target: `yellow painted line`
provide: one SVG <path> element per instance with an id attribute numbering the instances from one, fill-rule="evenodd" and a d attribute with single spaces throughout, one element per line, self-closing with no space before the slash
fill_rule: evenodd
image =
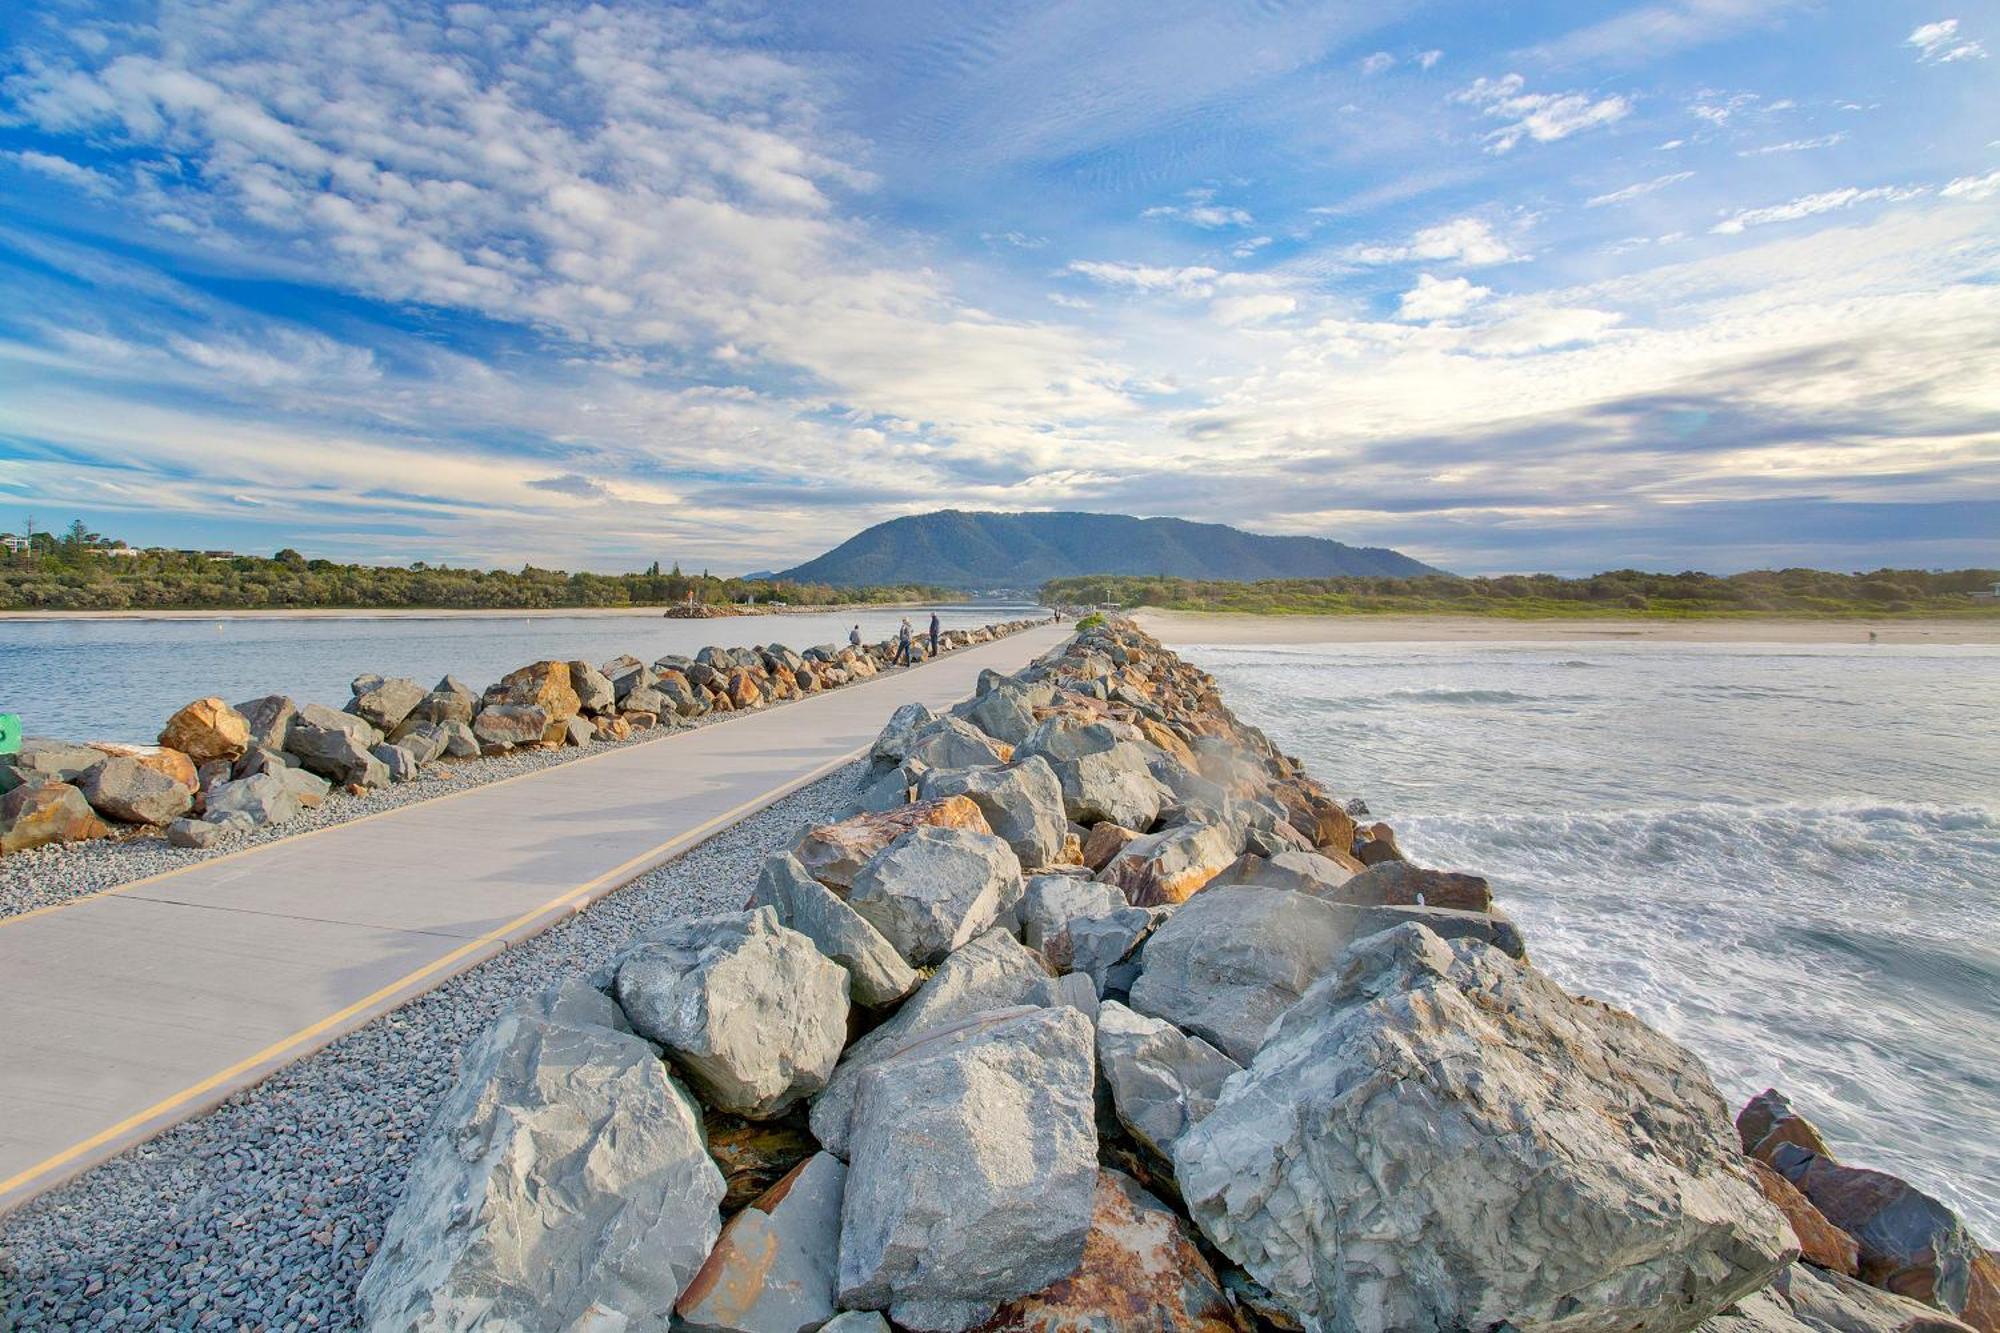
<path id="1" fill-rule="evenodd" d="M 124 882 L 21 913 L 0 917 L 0 929 L 192 872 L 235 859 L 253 857 L 304 840 L 457 799 L 470 797 L 514 783 L 544 776 L 550 772 L 634 752 L 636 747 L 623 744 L 596 754 L 581 756 L 558 764 L 483 783 L 242 848 L 134 880 Z M 946 659 L 939 657 L 847 686 L 788 701 L 749 713 L 749 717 L 765 716 L 783 707 L 842 694 L 846 689 L 864 687 Z M 738 719 L 733 713 L 717 722 L 698 727 L 676 728 L 666 736 L 643 744 L 662 743 Z"/>
<path id="2" fill-rule="evenodd" d="M 234 1079 L 319 1037 L 481 950 L 508 940 L 534 923 L 572 906 L 578 910 L 672 857 L 717 830 L 763 808 L 860 757 L 869 748 L 864 746 L 828 761 L 659 844 L 583 884 L 565 892 L 232 1065 L 1 1181 L 0 1200 L 37 1180 L 227 1084 Z M 175 1121 L 159 1125 L 162 1131 Z"/>

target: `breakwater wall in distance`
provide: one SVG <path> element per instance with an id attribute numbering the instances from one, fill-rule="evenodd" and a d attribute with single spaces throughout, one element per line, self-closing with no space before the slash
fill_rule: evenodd
<path id="1" fill-rule="evenodd" d="M 1023 1330 L 1935 1330 L 1996 1328 L 1995 1262 L 1948 1210 L 1896 1178 L 1838 1162 L 1805 1118 L 1770 1091 L 1732 1117 L 1699 1059 L 1624 1012 L 1557 987 L 1478 875 L 1425 868 L 1226 707 L 1211 680 L 1126 622 L 1113 619 L 1010 677 L 987 672 L 976 696 L 940 717 L 915 704 L 897 712 L 872 749 L 873 778 L 848 819 L 804 830 L 770 857 L 738 912 L 682 919 L 634 939 L 613 963 L 519 1004 L 468 1046 L 359 1292 L 368 1328 Z"/>
<path id="2" fill-rule="evenodd" d="M 0 755 L 0 855 L 46 846 L 160 832 L 177 847 L 210 848 L 268 826 L 284 826 L 331 798 L 356 797 L 423 776 L 444 761 L 474 762 L 517 753 L 611 742 L 842 687 L 894 668 L 900 660 L 899 644 L 820 645 L 798 652 L 779 644 L 745 648 L 704 647 L 692 657 L 668 656 L 649 663 L 628 655 L 603 663 L 544 660 L 517 669 L 481 692 L 447 675 L 429 690 L 412 679 L 360 676 L 344 711 L 273 695 L 232 705 L 213 697 L 196 700 L 173 714 L 152 746 L 28 737 L 15 754 Z M 1040 621 L 1017 620 L 940 633 L 937 651 L 944 654 L 1021 631 Z"/>

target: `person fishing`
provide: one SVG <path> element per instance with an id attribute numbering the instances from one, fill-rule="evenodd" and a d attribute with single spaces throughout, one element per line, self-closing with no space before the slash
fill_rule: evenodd
<path id="1" fill-rule="evenodd" d="M 899 651 L 897 660 L 899 665 L 907 666 L 912 664 L 912 625 L 906 616 L 901 622 L 899 637 Z"/>
<path id="2" fill-rule="evenodd" d="M 941 627 L 938 615 L 935 611 L 931 614 L 928 631 L 930 646 L 930 656 L 934 658 L 938 655 Z"/>

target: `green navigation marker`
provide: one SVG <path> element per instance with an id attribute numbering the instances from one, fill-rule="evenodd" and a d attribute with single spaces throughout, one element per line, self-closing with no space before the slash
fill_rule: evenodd
<path id="1" fill-rule="evenodd" d="M 22 728 L 19 716 L 11 713 L 0 713 L 0 754 L 13 754 L 19 752 L 22 739 Z"/>

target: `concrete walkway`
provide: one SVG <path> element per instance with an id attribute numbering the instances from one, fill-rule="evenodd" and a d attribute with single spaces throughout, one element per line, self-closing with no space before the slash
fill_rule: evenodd
<path id="1" fill-rule="evenodd" d="M 1052 625 L 954 653 L 922 666 L 753 714 L 244 850 L 22 917 L 0 919 L 0 1212 L 183 1120 L 548 926 L 854 757 L 867 746 L 896 707 L 915 699 L 940 709 L 970 694 L 982 668 L 1015 671 L 1070 632 Z"/>

